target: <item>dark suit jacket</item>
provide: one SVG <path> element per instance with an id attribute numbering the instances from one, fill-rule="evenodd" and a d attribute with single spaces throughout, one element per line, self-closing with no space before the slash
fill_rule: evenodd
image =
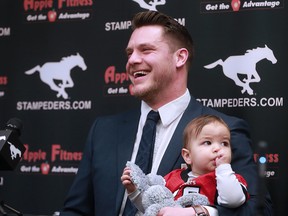
<path id="1" fill-rule="evenodd" d="M 119 213 L 124 193 L 124 188 L 120 180 L 124 168 L 127 161 L 130 160 L 136 136 L 138 124 L 140 116 L 140 110 L 106 117 L 100 117 L 96 119 L 90 131 L 85 148 L 83 158 L 80 164 L 77 175 L 65 202 L 61 215 L 113 216 L 117 216 Z M 235 172 L 240 174 L 247 180 L 250 197 L 248 202 L 238 209 L 229 209 L 217 206 L 220 215 L 256 215 L 257 193 L 257 168 L 253 160 L 253 154 L 247 124 L 243 120 L 225 115 L 214 110 L 203 106 L 192 97 L 188 107 L 184 113 L 174 133 L 160 165 L 158 174 L 164 175 L 176 168 L 180 168 L 180 164 L 184 162 L 181 155 L 181 151 L 183 142 L 183 132 L 186 125 L 194 118 L 203 114 L 212 114 L 220 116 L 228 125 L 231 131 L 232 157 L 232 166 Z M 272 215 L 271 201 L 268 195 L 264 203 L 267 207 L 264 215 Z"/>

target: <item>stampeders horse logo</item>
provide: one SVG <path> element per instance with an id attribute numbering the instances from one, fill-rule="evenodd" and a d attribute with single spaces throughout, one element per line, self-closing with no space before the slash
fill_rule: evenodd
<path id="1" fill-rule="evenodd" d="M 42 65 L 42 67 L 38 65 L 31 69 L 25 72 L 25 74 L 29 75 L 34 74 L 37 70 L 40 74 L 40 80 L 50 86 L 51 90 L 56 91 L 57 93 L 57 97 L 62 97 L 67 100 L 68 96 L 68 95 L 64 88 L 71 88 L 75 85 L 72 79 L 70 74 L 71 70 L 72 69 L 77 66 L 81 68 L 84 72 L 87 68 L 87 67 L 82 56 L 80 56 L 78 52 L 76 55 L 72 55 L 67 57 L 63 57 L 61 61 L 59 62 L 48 62 Z M 58 80 L 63 82 L 56 84 L 54 80 Z"/>
<path id="2" fill-rule="evenodd" d="M 228 57 L 224 62 L 221 58 L 215 62 L 208 65 L 204 66 L 204 68 L 211 69 L 217 66 L 217 65 L 221 65 L 223 70 L 224 75 L 234 81 L 236 85 L 242 87 L 241 93 L 243 94 L 247 91 L 248 94 L 251 95 L 254 93 L 249 84 L 255 82 L 260 82 L 261 78 L 256 70 L 256 63 L 264 59 L 268 60 L 274 64 L 278 62 L 274 55 L 272 50 L 266 44 L 264 48 L 258 47 L 254 49 L 249 50 L 248 49 L 244 55 L 232 56 Z M 243 74 L 247 76 L 241 80 L 238 76 L 238 74 Z"/>
<path id="3" fill-rule="evenodd" d="M 8 141 L 6 142 L 10 145 L 10 149 L 11 159 L 13 160 L 17 158 L 18 155 L 20 159 L 21 157 L 21 151 L 12 144 L 12 143 Z M 6 136 L 0 136 L 0 141 L 3 140 L 5 141 L 6 140 Z"/>
<path id="4" fill-rule="evenodd" d="M 146 9 L 152 11 L 157 11 L 156 6 L 160 5 L 164 5 L 166 4 L 166 0 L 152 0 L 148 2 L 150 3 L 147 3 L 143 0 L 133 0 L 131 1 L 137 2 L 140 6 L 141 8 Z"/>
<path id="5" fill-rule="evenodd" d="M 17 148 L 10 142 L 8 140 L 8 143 L 10 146 L 11 159 L 13 160 L 17 158 L 17 154 L 18 155 L 20 159 L 21 157 L 21 151 Z"/>

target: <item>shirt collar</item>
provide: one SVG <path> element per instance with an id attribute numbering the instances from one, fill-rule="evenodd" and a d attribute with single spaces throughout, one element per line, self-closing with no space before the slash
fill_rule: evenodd
<path id="1" fill-rule="evenodd" d="M 177 118 L 181 115 L 183 114 L 189 103 L 191 98 L 190 93 L 188 89 L 186 89 L 186 91 L 183 95 L 176 99 L 164 105 L 158 109 L 158 113 L 159 111 L 161 121 L 164 127 L 169 125 L 170 124 Z M 152 108 L 148 106 L 148 104 L 143 101 L 142 100 L 141 107 L 141 117 L 145 118 L 146 120 L 146 117 Z"/>

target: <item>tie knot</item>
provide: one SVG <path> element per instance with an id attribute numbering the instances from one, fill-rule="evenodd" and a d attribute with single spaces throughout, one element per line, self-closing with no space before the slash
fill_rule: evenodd
<path id="1" fill-rule="evenodd" d="M 160 117 L 159 112 L 157 112 L 152 110 L 148 113 L 147 118 L 147 120 L 151 120 L 157 123 L 159 121 Z"/>

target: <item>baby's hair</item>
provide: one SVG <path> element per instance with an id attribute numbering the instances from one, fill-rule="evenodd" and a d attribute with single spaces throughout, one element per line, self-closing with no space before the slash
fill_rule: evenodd
<path id="1" fill-rule="evenodd" d="M 230 131 L 229 127 L 228 126 L 223 119 L 217 116 L 213 115 L 203 115 L 194 119 L 185 127 L 183 135 L 184 137 L 184 143 L 183 147 L 186 149 L 192 137 L 197 138 L 200 132 L 202 131 L 203 127 L 211 123 L 217 122 L 223 125 L 224 126 Z"/>

